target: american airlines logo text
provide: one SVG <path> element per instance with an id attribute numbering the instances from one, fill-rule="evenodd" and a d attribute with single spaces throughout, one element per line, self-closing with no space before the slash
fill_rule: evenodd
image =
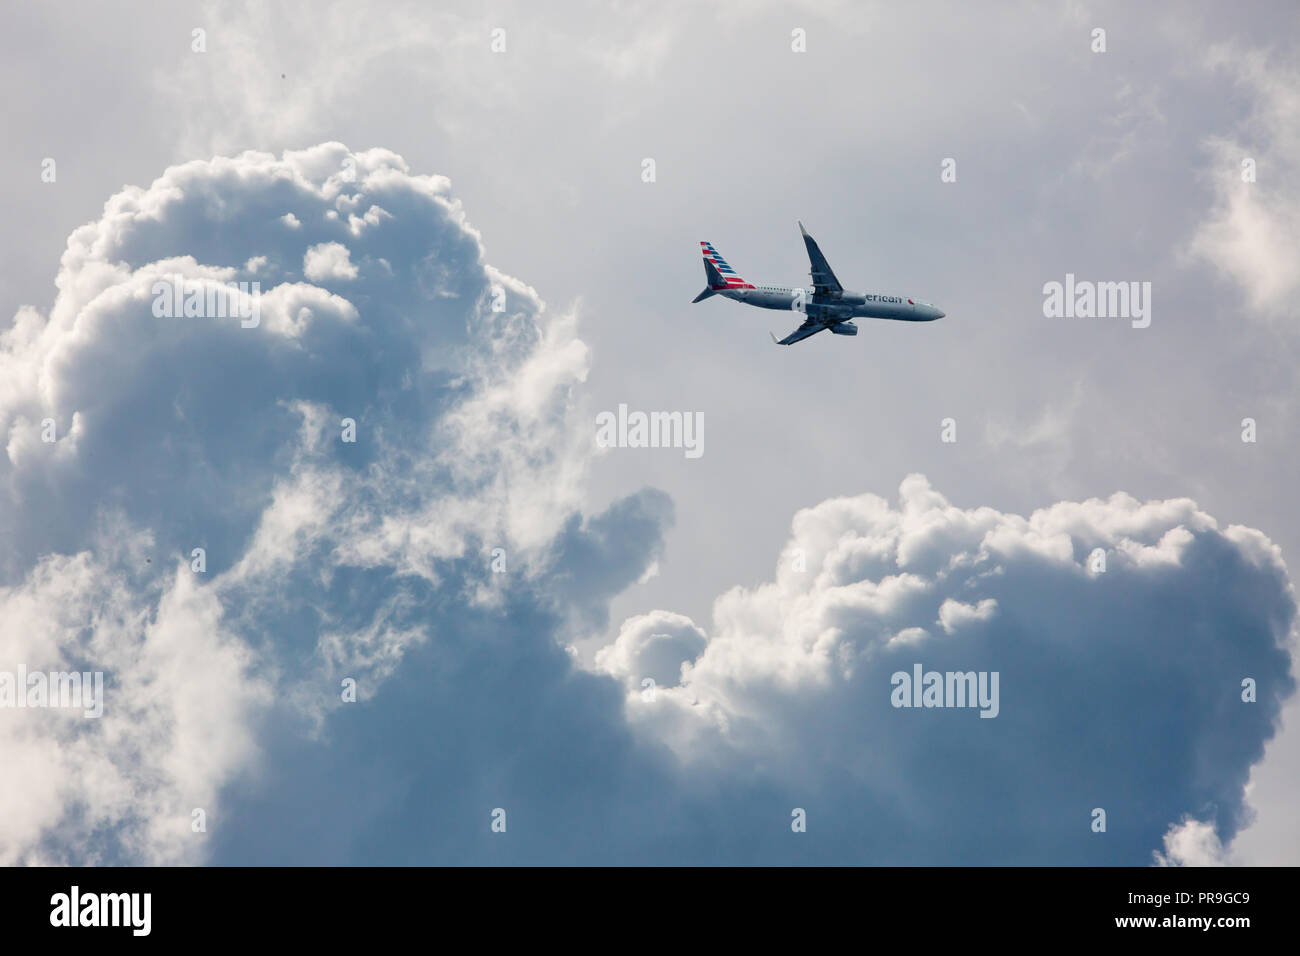
<path id="1" fill-rule="evenodd" d="M 806 313 L 812 290 L 801 288 L 796 288 L 792 291 L 791 310 Z M 877 294 L 865 294 L 860 297 L 863 303 L 903 304 L 905 300 L 902 297 Z M 911 305 L 910 300 L 906 300 Z"/>

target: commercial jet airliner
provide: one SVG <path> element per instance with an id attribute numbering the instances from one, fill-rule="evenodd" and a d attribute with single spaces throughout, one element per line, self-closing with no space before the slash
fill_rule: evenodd
<path id="1" fill-rule="evenodd" d="M 739 276 L 706 240 L 700 243 L 708 285 L 692 302 L 696 303 L 714 295 L 721 295 L 742 303 L 768 309 L 795 310 L 806 316 L 798 328 L 779 341 L 772 335 L 773 341 L 781 345 L 791 345 L 825 329 L 839 335 L 856 335 L 859 329 L 850 319 L 859 317 L 908 321 L 931 321 L 944 317 L 945 313 L 931 303 L 909 297 L 845 291 L 815 241 L 799 222 L 799 226 L 806 246 L 811 265 L 812 287 L 755 286 Z"/>

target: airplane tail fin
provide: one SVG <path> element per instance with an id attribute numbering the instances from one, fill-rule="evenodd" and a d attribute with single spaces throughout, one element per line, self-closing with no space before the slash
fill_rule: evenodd
<path id="1" fill-rule="evenodd" d="M 713 264 L 706 257 L 704 264 L 708 285 L 702 292 L 693 299 L 691 303 L 697 303 L 727 288 L 726 282 Z"/>
<path id="2" fill-rule="evenodd" d="M 753 285 L 741 278 L 717 252 L 709 241 L 701 241 L 700 245 L 710 289 L 714 293 L 728 289 L 754 289 Z"/>

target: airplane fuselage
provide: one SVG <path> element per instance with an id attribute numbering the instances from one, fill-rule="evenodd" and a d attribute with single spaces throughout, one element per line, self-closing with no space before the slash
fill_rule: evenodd
<path id="1" fill-rule="evenodd" d="M 752 289 L 720 289 L 717 294 L 745 304 L 767 309 L 803 312 L 811 316 L 833 320 L 856 318 L 871 318 L 906 321 L 933 321 L 943 317 L 944 313 L 934 305 L 912 297 L 860 292 L 845 290 L 837 294 L 834 301 L 813 305 L 813 288 L 759 285 Z M 796 309 L 796 300 L 802 304 Z"/>

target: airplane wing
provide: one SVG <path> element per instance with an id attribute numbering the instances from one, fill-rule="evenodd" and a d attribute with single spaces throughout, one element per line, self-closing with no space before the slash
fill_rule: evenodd
<path id="1" fill-rule="evenodd" d="M 815 288 L 814 295 L 814 301 L 821 295 L 828 292 L 842 292 L 843 288 L 821 251 L 816 242 L 806 231 L 800 221 L 799 226 L 806 246 L 811 265 L 811 277 Z"/>
<path id="2" fill-rule="evenodd" d="M 781 345 L 792 345 L 824 329 L 825 325 L 818 321 L 810 318 L 785 338 L 778 340 L 770 333 L 774 343 Z"/>

